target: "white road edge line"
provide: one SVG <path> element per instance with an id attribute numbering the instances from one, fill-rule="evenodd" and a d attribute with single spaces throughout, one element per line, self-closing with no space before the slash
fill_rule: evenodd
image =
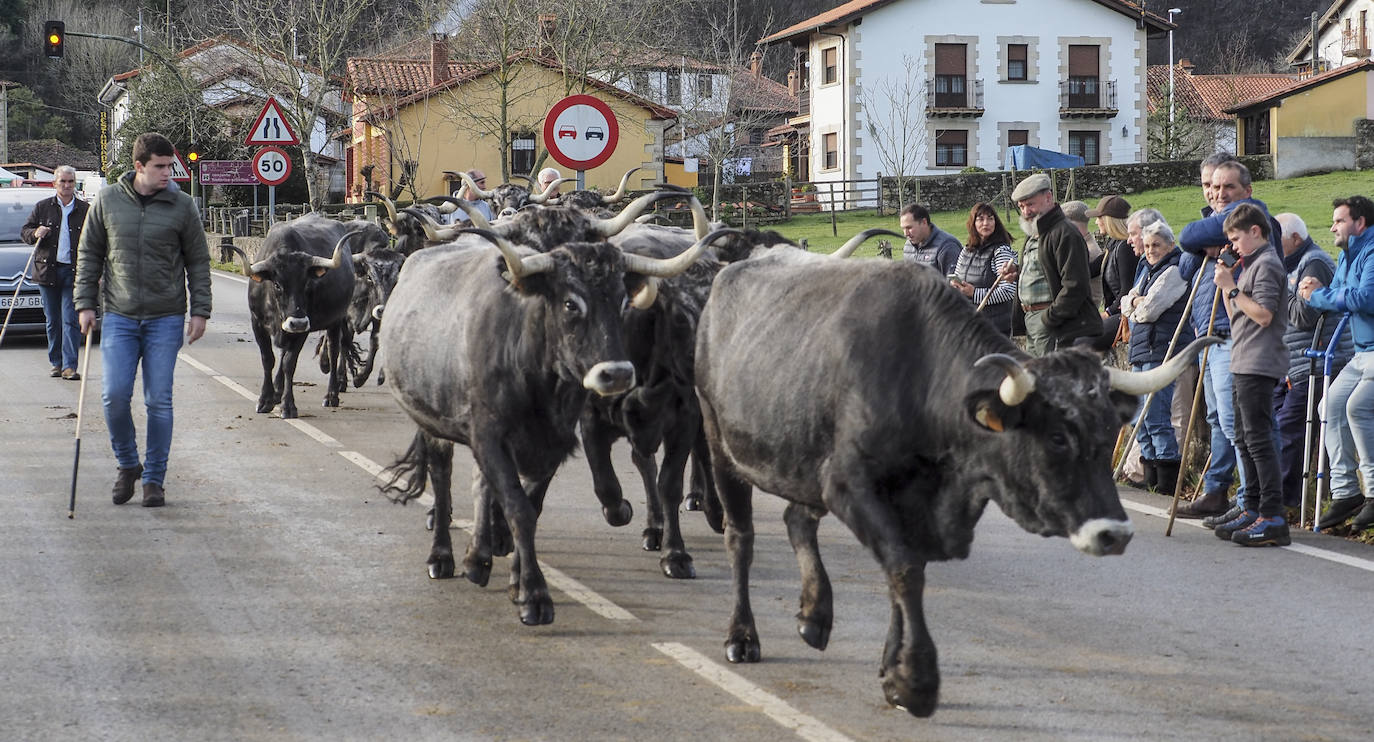
<path id="1" fill-rule="evenodd" d="M 246 285 L 250 282 L 248 278 L 220 271 L 211 271 L 212 276 L 240 283 Z"/>
<path id="2" fill-rule="evenodd" d="M 850 738 L 831 728 L 814 718 L 795 709 L 784 701 L 683 644 L 672 642 L 654 642 L 651 646 L 749 705 L 758 707 L 760 712 L 809 742 L 853 742 Z"/>
<path id="3" fill-rule="evenodd" d="M 249 400 L 256 402 L 257 398 L 252 392 L 228 377 L 223 375 L 184 352 L 179 352 L 178 358 Z M 325 445 L 337 448 L 343 446 L 340 442 L 314 426 L 297 419 L 287 419 L 285 422 L 319 442 Z M 274 413 L 274 417 L 280 417 L 279 413 Z"/>
<path id="4" fill-rule="evenodd" d="M 1304 544 L 1293 544 L 1279 547 L 1299 554 L 1336 563 L 1374 573 L 1374 560 L 1370 560 L 1351 556 Z M 1122 503 L 1125 508 L 1147 515 L 1159 517 L 1167 520 L 1169 516 L 1169 509 L 1137 503 L 1123 499 Z M 1174 523 L 1205 529 L 1200 520 L 1184 519 L 1176 519 Z"/>

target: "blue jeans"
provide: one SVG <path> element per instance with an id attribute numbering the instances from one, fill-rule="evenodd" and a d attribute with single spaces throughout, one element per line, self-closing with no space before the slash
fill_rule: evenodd
<path id="1" fill-rule="evenodd" d="M 107 312 L 103 317 L 101 344 L 103 371 L 102 401 L 113 450 L 119 467 L 127 469 L 139 466 L 136 432 L 130 406 L 136 372 L 142 360 L 144 397 L 147 413 L 147 429 L 143 482 L 160 484 L 164 481 L 173 427 L 173 374 L 178 353 L 183 341 L 184 314 L 141 321 Z"/>
<path id="2" fill-rule="evenodd" d="M 1332 382 L 1326 400 L 1326 447 L 1330 460 L 1330 486 L 1333 500 L 1362 496 L 1360 484 L 1356 476 L 1357 468 L 1367 483 L 1374 483 L 1374 350 L 1355 354 L 1353 358 Z"/>
<path id="3" fill-rule="evenodd" d="M 83 344 L 73 300 L 74 270 L 70 264 L 57 264 L 52 267 L 59 279 L 58 286 L 39 286 L 46 323 L 48 347 L 48 357 L 51 365 L 63 369 L 77 369 L 79 350 Z"/>
<path id="4" fill-rule="evenodd" d="M 1171 410 L 1174 388 L 1173 382 L 1154 394 L 1148 409 L 1143 411 L 1143 418 L 1136 430 L 1136 438 L 1140 445 L 1141 457 L 1149 461 L 1177 461 L 1181 458 L 1171 421 Z M 1162 364 L 1156 362 L 1132 365 L 1133 371 L 1143 371 L 1155 368 Z"/>
<path id="5" fill-rule="evenodd" d="M 1207 419 L 1211 432 L 1211 462 L 1204 476 L 1204 492 L 1228 491 L 1235 478 L 1237 467 L 1235 440 L 1232 377 L 1230 370 L 1231 342 L 1228 338 L 1224 343 L 1210 347 L 1207 351 L 1207 367 L 1204 376 L 1204 394 L 1207 407 Z M 1241 485 L 1237 492 L 1237 502 L 1243 502 L 1246 489 L 1246 478 L 1242 468 L 1240 472 Z"/>

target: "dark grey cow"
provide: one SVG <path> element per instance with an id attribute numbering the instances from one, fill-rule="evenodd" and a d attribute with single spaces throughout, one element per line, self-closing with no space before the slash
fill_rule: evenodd
<path id="1" fill-rule="evenodd" d="M 390 299 L 381 335 L 389 387 L 403 410 L 415 421 L 418 431 L 408 451 L 392 467 L 391 489 L 403 503 L 421 494 L 427 478 L 435 496 L 433 544 L 428 561 L 431 578 L 454 577 L 455 567 L 449 531 L 451 520 L 450 478 L 453 442 L 469 446 L 478 466 L 473 479 L 475 530 L 462 566 L 465 577 L 485 586 L 491 572 L 493 497 L 500 505 L 515 544 L 510 592 L 526 625 L 551 623 L 554 611 L 534 550 L 535 525 L 550 479 L 576 445 L 575 427 L 589 392 L 604 395 L 622 394 L 635 384 L 634 371 L 624 352 L 619 322 L 629 297 L 650 286 L 650 277 L 674 276 L 692 263 L 706 247 L 706 241 L 672 261 L 659 261 L 624 253 L 604 242 L 570 242 L 545 253 L 517 247 L 490 231 L 479 231 L 498 248 L 458 244 L 430 247 L 408 258 Z M 604 512 L 612 526 L 629 521 L 626 507 Z M 396 484 L 408 475 L 407 487 Z"/>
<path id="2" fill-rule="evenodd" d="M 1032 360 L 975 315 L 970 304 L 933 271 L 915 264 L 884 261 L 794 261 L 783 252 L 730 265 L 719 273 L 698 330 L 696 379 L 735 580 L 735 604 L 724 649 L 729 662 L 757 662 L 761 652 L 747 590 L 753 545 L 752 486 L 790 499 L 785 518 L 803 576 L 798 628 L 806 643 L 823 650 L 828 640 L 833 616 L 830 586 L 815 542 L 818 518 L 832 511 L 876 557 L 887 576 L 892 617 L 879 673 L 887 701 L 921 717 L 935 712 L 940 674 L 921 606 L 926 562 L 967 557 L 976 523 L 990 500 L 1026 530 L 1046 536 L 1067 536 L 1078 549 L 1096 555 L 1122 553 L 1133 532 L 1112 480 L 1110 459 L 1117 432 L 1138 405 L 1137 395 L 1164 386 L 1193 361 L 1194 353 L 1213 339 L 1199 340 L 1164 367 L 1136 375 L 1105 368 L 1093 354 L 1070 349 Z"/>
<path id="3" fill-rule="evenodd" d="M 282 418 L 298 417 L 292 385 L 299 355 L 310 331 L 326 331 L 329 380 L 323 406 L 339 406 L 339 393 L 346 382 L 345 319 L 354 284 L 352 257 L 346 243 L 351 237 L 360 235 L 338 221 L 312 214 L 274 226 L 251 261 L 242 252 L 244 273 L 251 278 L 248 293 L 253 332 L 260 352 L 264 375 L 257 412 L 268 412 L 280 403 Z M 281 349 L 280 365 L 276 365 L 273 345 Z"/>
<path id="4" fill-rule="evenodd" d="M 375 247 L 354 256 L 355 285 L 348 312 L 349 329 L 352 335 L 360 336 L 365 333 L 368 337 L 368 348 L 366 356 L 358 360 L 359 366 L 353 375 L 353 385 L 360 388 L 371 375 L 379 348 L 379 332 L 386 304 L 399 276 L 400 270 L 406 258 L 401 252 L 384 247 Z M 384 383 L 385 373 L 378 373 L 378 384 Z"/>

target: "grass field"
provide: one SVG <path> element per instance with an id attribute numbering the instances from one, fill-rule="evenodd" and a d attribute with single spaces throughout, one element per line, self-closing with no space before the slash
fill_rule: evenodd
<path id="1" fill-rule="evenodd" d="M 1255 182 L 1253 195 L 1266 203 L 1271 214 L 1293 212 L 1302 217 L 1317 244 L 1334 254 L 1333 240 L 1329 231 L 1333 198 L 1368 193 L 1370 181 L 1364 173 L 1346 171 L 1284 180 Z M 807 239 L 811 250 L 830 252 L 839 247 L 846 239 L 864 229 L 882 227 L 899 231 L 895 215 L 879 217 L 872 210 L 839 214 L 836 217 L 838 236 L 833 236 L 830 218 L 828 214 L 807 214 L 769 227 L 794 240 Z M 1200 186 L 1187 186 L 1141 192 L 1125 196 L 1134 209 L 1148 207 L 1159 209 L 1177 233 L 1188 222 L 1200 218 L 1199 210 L 1202 205 Z M 966 211 L 933 213 L 933 223 L 963 241 L 967 240 Z M 878 240 L 874 238 L 859 250 L 858 256 L 876 256 Z M 1019 245 L 1021 234 L 1016 224 L 1003 211 L 1002 216 Z M 899 251 L 902 240 L 891 237 L 895 251 Z M 1098 199 L 1084 199 L 1094 206 Z"/>

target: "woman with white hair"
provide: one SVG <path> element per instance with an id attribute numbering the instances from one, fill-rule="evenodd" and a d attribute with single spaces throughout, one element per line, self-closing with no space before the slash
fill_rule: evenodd
<path id="1" fill-rule="evenodd" d="M 1130 324 L 1129 359 L 1133 370 L 1142 371 L 1157 367 L 1163 362 L 1176 330 L 1183 319 L 1189 286 L 1180 273 L 1179 263 L 1182 253 L 1168 224 L 1162 218 L 1143 227 L 1140 236 L 1144 259 L 1135 284 L 1121 301 L 1121 312 Z M 1156 486 L 1160 492 L 1173 493 L 1178 476 L 1181 456 L 1170 418 L 1174 387 L 1172 383 L 1154 395 L 1136 430 L 1147 486 Z M 1192 333 L 1186 327 L 1180 343 L 1190 342 Z"/>

